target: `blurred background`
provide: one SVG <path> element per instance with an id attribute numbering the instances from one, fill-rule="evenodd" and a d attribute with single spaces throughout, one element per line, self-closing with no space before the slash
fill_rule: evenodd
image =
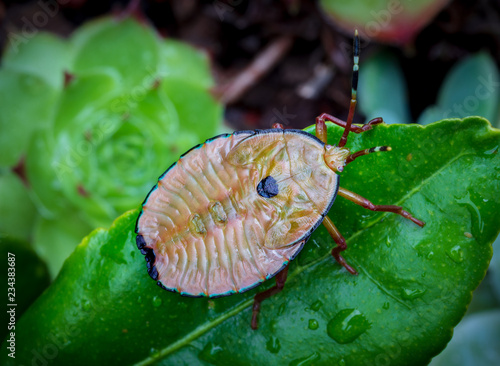
<path id="1" fill-rule="evenodd" d="M 355 27 L 361 35 L 360 73 L 356 124 L 381 115 L 389 123 L 430 123 L 446 118 L 480 115 L 499 128 L 500 1 L 496 0 L 378 1 L 245 1 L 241 0 L 185 1 L 29 0 L 0 2 L 0 46 L 3 51 L 0 78 L 0 233 L 5 245 L 26 246 L 25 260 L 32 264 L 36 289 L 24 299 L 26 308 L 51 281 L 81 238 L 97 226 L 108 226 L 116 216 L 140 203 L 158 174 L 158 166 L 166 167 L 188 148 L 216 134 L 233 130 L 267 128 L 278 122 L 289 128 L 303 128 L 314 123 L 314 117 L 325 112 L 346 120 L 349 102 L 352 64 L 352 38 Z M 497 365 L 500 361 L 500 257 L 495 255 L 486 278 L 477 290 L 465 320 L 460 323 L 448 348 L 433 361 L 433 365 Z M 91 36 L 106 25 L 80 26 L 109 15 L 118 19 L 133 17 L 146 27 L 151 24 L 160 36 L 189 43 L 193 48 L 174 42 L 158 50 L 151 35 L 145 31 L 143 38 L 125 38 L 129 28 L 106 33 L 101 44 Z M 151 60 L 158 51 L 168 56 L 173 65 L 182 65 L 180 75 L 161 65 L 149 70 Z M 127 42 L 142 44 L 145 57 L 126 53 Z M 96 72 L 94 55 L 99 54 L 109 57 Z M 133 81 L 146 80 L 148 91 L 132 89 Z M 119 61 L 128 57 L 137 61 L 133 69 L 126 69 Z M 165 104 L 165 110 L 156 110 L 149 104 L 157 98 Z M 105 42 L 123 37 L 126 41 L 110 49 Z M 91 173 L 107 171 L 106 185 Z M 101 107 L 90 110 L 85 103 L 101 101 Z M 137 165 L 152 167 L 145 173 L 132 170 Z M 73 127 L 70 116 L 85 121 Z M 188 101 L 194 96 L 200 103 L 195 107 Z M 60 91 L 66 90 L 70 96 L 60 99 Z M 168 141 L 168 156 L 161 152 Z M 46 31 L 58 36 L 45 36 Z"/>
<path id="2" fill-rule="evenodd" d="M 244 83 L 248 87 L 242 93 L 240 85 L 223 99 L 227 105 L 225 116 L 227 123 L 233 128 L 269 128 L 276 119 L 285 118 L 297 129 L 312 124 L 318 113 L 327 112 L 342 118 L 346 117 L 350 94 L 350 74 L 352 61 L 351 42 L 354 27 L 358 28 L 363 38 L 361 54 L 361 70 L 380 65 L 366 65 L 367 59 L 383 49 L 387 53 L 381 62 L 390 81 L 402 77 L 396 84 L 378 79 L 379 95 L 389 103 L 402 92 L 408 104 L 399 123 L 416 122 L 427 107 L 436 104 L 439 90 L 449 71 L 460 61 L 479 53 L 497 66 L 500 59 L 500 3 L 494 0 L 466 1 L 462 0 L 414 1 L 363 1 L 346 4 L 333 1 L 305 1 L 293 0 L 271 1 L 216 0 L 212 1 L 176 1 L 156 0 L 132 1 L 53 0 L 58 9 L 45 22 L 43 17 L 37 18 L 37 13 L 43 11 L 37 1 L 4 1 L 0 13 L 3 19 L 1 42 L 5 46 L 10 31 L 38 21 L 43 26 L 36 29 L 47 30 L 66 37 L 84 22 L 103 15 L 121 13 L 131 6 L 138 17 L 152 23 L 161 35 L 184 40 L 210 54 L 211 65 L 218 84 L 217 92 L 224 92 L 223 86 L 258 58 L 262 61 Z M 469 109 L 464 107 L 463 116 L 477 114 L 472 101 Z M 360 109 L 355 120 L 363 123 L 368 112 Z M 372 97 L 360 91 L 360 106 Z M 360 77 L 360 85 L 369 81 Z"/>

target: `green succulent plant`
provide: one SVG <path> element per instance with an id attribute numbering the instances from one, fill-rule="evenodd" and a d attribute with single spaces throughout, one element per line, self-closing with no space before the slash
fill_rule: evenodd
<path id="1" fill-rule="evenodd" d="M 45 33 L 40 33 L 27 42 L 7 49 L 0 74 L 0 130 L 0 167 L 11 168 L 24 156 L 29 193 L 40 214 L 34 226 L 34 248 L 47 261 L 53 276 L 57 273 L 63 261 L 71 252 L 82 237 L 95 227 L 109 225 L 115 217 L 139 204 L 159 174 L 191 146 L 216 134 L 220 124 L 222 107 L 209 93 L 213 83 L 206 55 L 180 42 L 159 37 L 151 28 L 132 19 L 104 18 L 84 25 L 66 41 Z M 6 197 L 10 193 L 0 190 Z"/>

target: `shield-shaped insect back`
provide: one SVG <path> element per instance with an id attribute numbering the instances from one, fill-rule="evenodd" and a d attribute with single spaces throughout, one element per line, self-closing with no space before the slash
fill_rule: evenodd
<path id="1" fill-rule="evenodd" d="M 337 245 L 332 250 L 332 256 L 353 275 L 358 273 L 339 254 L 347 248 L 345 240 L 332 221 L 326 216 L 338 194 L 370 210 L 393 212 L 411 220 L 420 226 L 425 224 L 397 205 L 374 205 L 366 199 L 339 186 L 339 173 L 348 164 L 358 157 L 375 152 L 391 150 L 386 146 L 375 147 L 352 153 L 345 146 L 349 132 L 362 133 L 383 122 L 382 118 L 373 119 L 363 126 L 352 125 L 356 102 L 359 50 L 359 40 L 357 32 L 354 39 L 354 59 L 351 100 L 347 122 L 324 113 L 316 119 L 316 136 L 300 130 L 285 129 L 278 123 L 268 130 L 241 131 L 214 137 L 188 151 L 162 175 L 144 201 L 136 226 L 137 245 L 146 258 L 149 274 L 162 288 L 188 296 L 218 297 L 244 292 L 275 276 L 275 286 L 255 296 L 251 326 L 257 328 L 261 302 L 282 290 L 286 280 L 289 262 L 296 257 L 314 230 L 323 223 Z M 327 144 L 325 121 L 331 121 L 345 129 L 337 147 Z"/>

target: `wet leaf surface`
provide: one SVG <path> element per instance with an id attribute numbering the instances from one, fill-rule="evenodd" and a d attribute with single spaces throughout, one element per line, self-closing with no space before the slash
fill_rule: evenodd
<path id="1" fill-rule="evenodd" d="M 0 255 L 4 264 L 2 266 L 1 281 L 1 289 L 4 296 L 4 305 L 2 307 L 1 321 L 3 326 L 0 332 L 0 337 L 9 339 L 11 331 L 16 333 L 16 322 L 41 293 L 50 285 L 50 278 L 47 267 L 34 251 L 29 247 L 28 243 L 10 236 L 0 235 Z M 7 346 L 2 349 L 10 346 L 10 342 L 1 344 Z M 12 316 L 15 317 L 16 321 L 12 321 Z M 14 281 L 7 279 L 14 278 Z M 16 343 L 14 339 L 14 348 Z M 8 285 L 12 283 L 13 286 Z"/>
<path id="2" fill-rule="evenodd" d="M 478 117 L 462 120 L 449 120 L 427 126 L 409 125 L 378 126 L 362 135 L 351 134 L 348 146 L 354 151 L 380 145 L 392 145 L 393 151 L 362 157 L 346 167 L 340 181 L 341 186 L 359 193 L 377 204 L 395 204 L 403 206 L 428 224 L 421 228 L 397 215 L 367 211 L 339 197 L 329 214 L 347 240 L 346 260 L 360 272 L 358 276 L 351 276 L 332 259 L 330 251 L 334 244 L 323 227 L 317 230 L 296 260 L 292 262 L 284 291 L 263 303 L 259 329 L 253 332 L 250 327 L 252 297 L 256 292 L 273 285 L 273 279 L 251 292 L 218 299 L 189 299 L 160 289 L 147 275 L 144 258 L 136 248 L 134 227 L 138 211 L 131 211 L 118 218 L 109 230 L 99 229 L 87 236 L 65 263 L 57 279 L 17 323 L 17 363 L 46 362 L 57 365 L 120 364 L 156 365 L 188 364 L 193 365 L 246 365 L 250 364 L 283 365 L 357 365 L 376 362 L 387 364 L 423 365 L 442 350 L 450 339 L 453 328 L 463 316 L 473 291 L 484 276 L 492 254 L 491 244 L 497 236 L 500 226 L 500 154 L 500 132 L 491 128 L 488 122 Z M 329 126 L 330 143 L 337 142 L 342 129 Z M 3 355 L 2 363 L 15 364 Z"/>

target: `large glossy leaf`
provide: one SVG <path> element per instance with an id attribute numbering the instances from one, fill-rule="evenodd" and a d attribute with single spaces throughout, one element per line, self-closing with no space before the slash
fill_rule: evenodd
<path id="1" fill-rule="evenodd" d="M 318 229 L 296 260 L 292 262 L 284 291 L 263 303 L 259 330 L 250 330 L 252 297 L 256 292 L 272 285 L 273 281 L 247 293 L 213 300 L 186 298 L 160 289 L 147 275 L 143 257 L 135 247 L 134 225 L 138 211 L 128 212 L 118 219 L 109 230 L 96 230 L 84 240 L 67 260 L 55 282 L 17 323 L 16 361 L 2 355 L 5 364 L 105 365 L 110 364 L 167 365 L 284 365 L 357 365 L 372 364 L 423 365 L 443 349 L 451 337 L 452 330 L 464 314 L 472 292 L 483 278 L 492 254 L 491 244 L 500 229 L 500 154 L 500 131 L 492 129 L 487 121 L 479 118 L 449 120 L 427 126 L 409 125 L 379 126 L 361 135 L 351 134 L 349 144 L 354 150 L 388 143 L 394 150 L 360 158 L 347 167 L 341 178 L 342 186 L 360 193 L 376 203 L 401 204 L 428 224 L 422 229 L 397 215 L 369 212 L 339 197 L 329 215 L 346 237 L 349 247 L 344 257 L 361 273 L 357 276 L 350 275 L 333 260 L 329 253 L 333 243 L 323 228 Z M 329 136 L 332 143 L 338 140 L 342 129 L 329 126 Z"/>
<path id="2" fill-rule="evenodd" d="M 0 276 L 1 283 L 0 288 L 2 292 L 4 302 L 0 319 L 3 326 L 0 332 L 0 338 L 4 338 L 7 334 L 10 338 L 10 332 L 16 332 L 15 323 L 12 318 L 13 316 L 17 321 L 23 313 L 45 289 L 50 284 L 50 279 L 46 265 L 29 246 L 28 243 L 0 233 L 0 256 L 2 259 L 2 272 Z M 5 350 L 6 343 L 2 343 L 2 350 Z M 11 346 L 9 342 L 6 346 Z"/>

